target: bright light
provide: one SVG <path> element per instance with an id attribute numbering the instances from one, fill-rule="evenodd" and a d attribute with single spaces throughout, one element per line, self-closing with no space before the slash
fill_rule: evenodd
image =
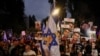
<path id="1" fill-rule="evenodd" d="M 54 9 L 52 13 L 53 16 L 58 15 L 60 10 L 59 8 L 55 9 Z"/>

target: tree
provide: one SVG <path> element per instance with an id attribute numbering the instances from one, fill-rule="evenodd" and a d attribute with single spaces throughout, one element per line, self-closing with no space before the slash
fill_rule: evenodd
<path id="1" fill-rule="evenodd" d="M 1 25 L 0 23 L 1 28 L 6 29 L 11 28 L 16 31 L 16 28 L 18 30 L 25 29 L 25 24 L 23 16 L 24 14 L 24 5 L 23 0 L 0 0 L 0 11 L 4 11 L 1 13 L 0 14 L 0 21 Z"/>
<path id="2" fill-rule="evenodd" d="M 82 21 L 92 21 L 90 20 L 94 21 L 95 17 L 93 12 L 92 12 L 90 7 L 88 3 L 90 3 L 88 1 L 84 0 L 80 0 L 74 1 L 76 0 L 70 0 L 70 4 L 74 4 L 73 5 L 74 10 L 71 9 L 70 11 L 72 12 L 72 17 L 75 18 L 77 26 L 81 26 L 77 24 L 81 24 Z M 71 7 L 71 6 L 70 5 L 70 7 Z"/>
<path id="3" fill-rule="evenodd" d="M 35 28 L 35 23 L 36 19 L 34 15 L 33 16 L 29 16 L 29 25 L 30 29 L 31 27 Z"/>

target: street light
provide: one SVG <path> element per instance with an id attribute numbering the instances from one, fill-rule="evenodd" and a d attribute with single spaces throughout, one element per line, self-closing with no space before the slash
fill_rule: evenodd
<path id="1" fill-rule="evenodd" d="M 60 10 L 59 8 L 55 9 L 54 9 L 51 14 L 53 16 L 55 16 L 59 14 Z"/>

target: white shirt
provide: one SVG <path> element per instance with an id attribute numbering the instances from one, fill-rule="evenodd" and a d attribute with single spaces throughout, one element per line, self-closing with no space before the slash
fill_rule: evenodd
<path id="1" fill-rule="evenodd" d="M 36 56 L 36 53 L 34 51 L 30 50 L 31 51 L 25 52 L 24 51 L 23 56 L 28 56 L 35 55 Z"/>

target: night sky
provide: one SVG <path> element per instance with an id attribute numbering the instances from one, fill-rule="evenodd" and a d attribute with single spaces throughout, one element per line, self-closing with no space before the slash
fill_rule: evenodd
<path id="1" fill-rule="evenodd" d="M 96 22 L 95 23 L 100 26 L 100 1 L 95 1 L 91 0 L 93 1 L 88 1 L 88 4 L 90 7 L 91 12 L 94 13 Z"/>
<path id="2" fill-rule="evenodd" d="M 25 8 L 25 14 L 28 15 L 33 15 L 34 14 L 35 15 L 37 20 L 41 20 L 48 16 L 50 11 L 50 3 L 49 5 L 48 0 L 24 0 Z"/>

